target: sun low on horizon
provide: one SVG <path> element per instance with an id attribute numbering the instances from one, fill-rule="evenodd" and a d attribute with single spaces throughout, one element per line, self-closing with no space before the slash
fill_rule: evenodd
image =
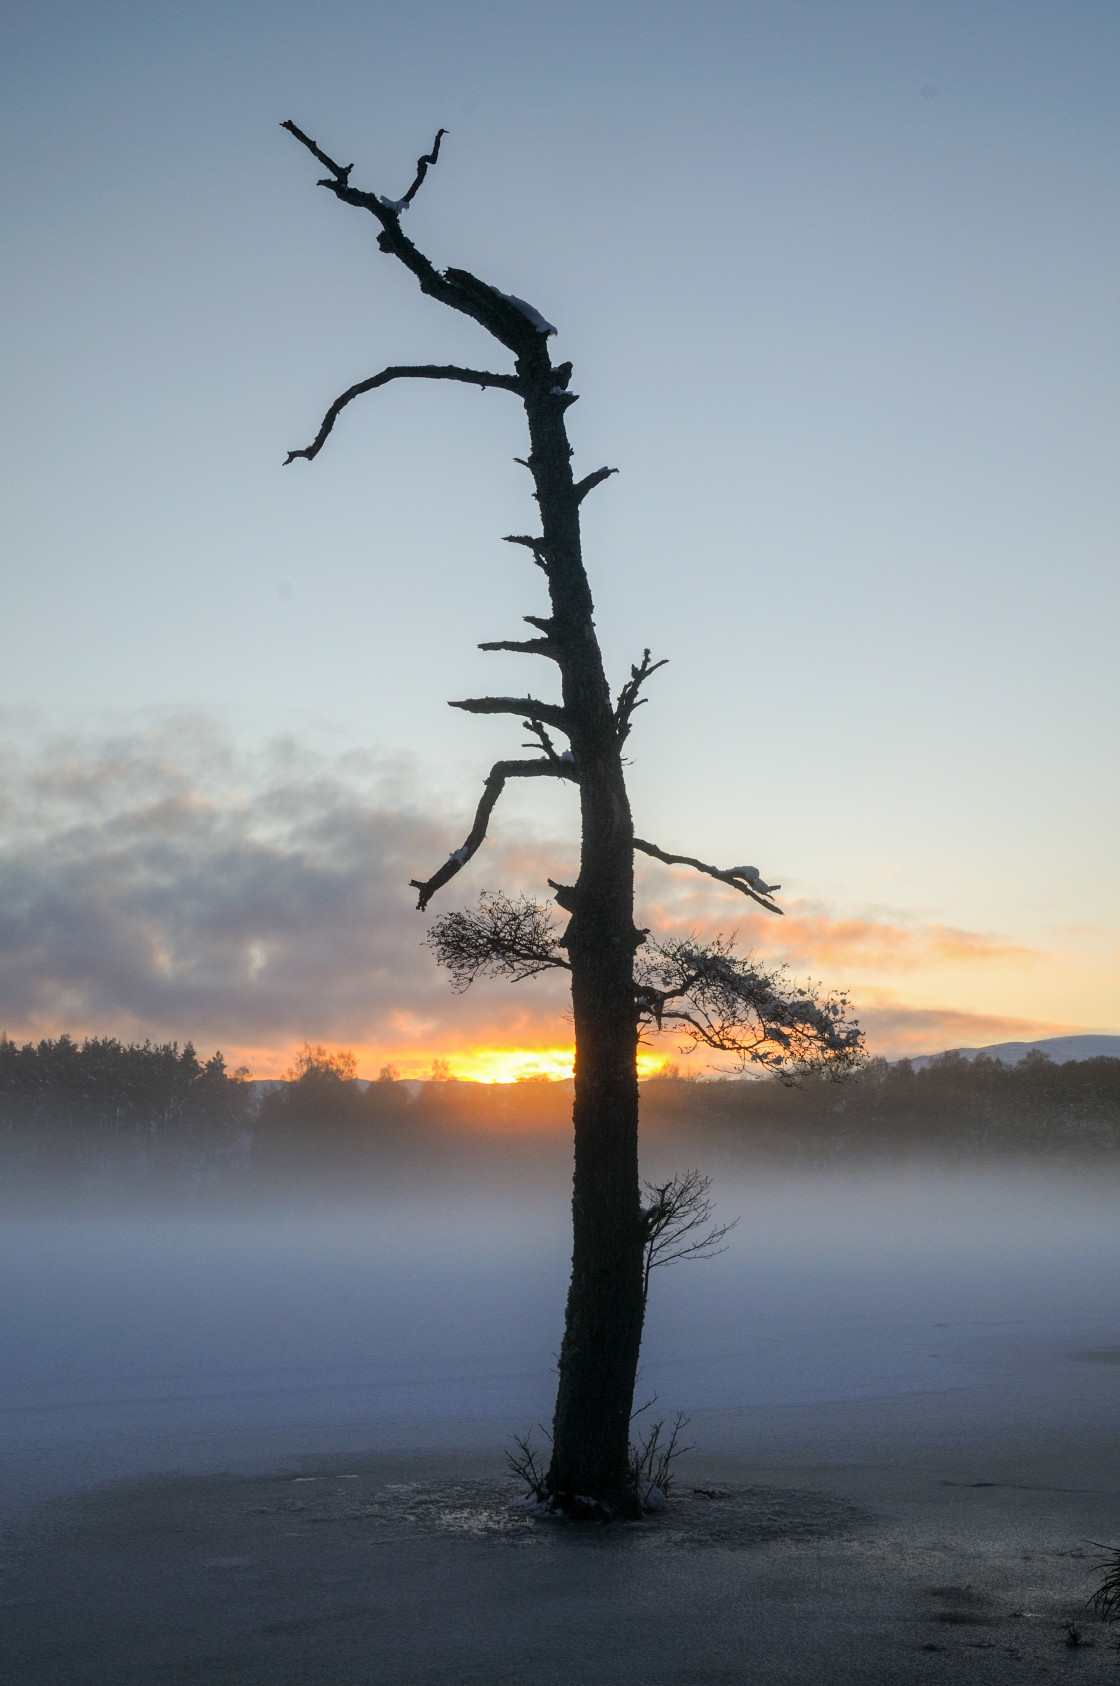
<path id="1" fill-rule="evenodd" d="M 401 1080 L 456 1080 L 487 1084 L 510 1084 L 527 1081 L 563 1081 L 573 1077 L 574 1047 L 523 1048 L 494 1046 L 454 1047 L 418 1052 L 414 1050 L 395 1054 L 390 1050 L 338 1044 L 323 1045 L 326 1055 L 353 1054 L 358 1078 L 371 1081 L 383 1076 Z M 250 1049 L 234 1050 L 228 1063 L 246 1068 L 251 1079 L 278 1079 L 290 1073 L 305 1044 L 274 1050 Z M 657 1074 L 675 1062 L 664 1052 L 639 1050 L 638 1073 L 642 1079 Z"/>

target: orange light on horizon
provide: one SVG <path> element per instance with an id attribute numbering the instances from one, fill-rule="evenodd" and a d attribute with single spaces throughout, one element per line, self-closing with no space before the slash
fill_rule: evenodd
<path id="1" fill-rule="evenodd" d="M 535 1048 L 488 1046 L 452 1049 L 429 1048 L 422 1056 L 412 1052 L 397 1055 L 393 1051 L 350 1046 L 357 1059 L 359 1077 L 375 1079 L 384 1067 L 391 1067 L 398 1079 L 427 1080 L 435 1076 L 489 1084 L 532 1080 L 559 1081 L 573 1077 L 574 1048 L 570 1046 Z M 237 1063 L 246 1062 L 254 1078 L 278 1078 L 290 1068 L 301 1044 L 285 1050 L 243 1050 Z M 642 1078 L 657 1074 L 665 1064 L 665 1055 L 641 1049 L 638 1054 L 638 1075 Z M 330 1052 L 343 1051 L 341 1043 Z"/>
<path id="2" fill-rule="evenodd" d="M 556 1081 L 571 1078 L 573 1074 L 574 1048 L 523 1049 L 521 1048 L 478 1048 L 447 1057 L 453 1076 L 478 1082 L 498 1083 L 538 1078 Z M 640 1078 L 651 1075 L 663 1067 L 664 1057 L 639 1051 L 637 1064 Z"/>
<path id="3" fill-rule="evenodd" d="M 533 1049 L 486 1047 L 458 1051 L 445 1055 L 452 1075 L 461 1079 L 485 1083 L 506 1083 L 535 1078 L 555 1081 L 571 1078 L 573 1070 L 574 1050 L 571 1046 Z M 426 1076 L 428 1071 L 418 1071 L 409 1075 Z"/>

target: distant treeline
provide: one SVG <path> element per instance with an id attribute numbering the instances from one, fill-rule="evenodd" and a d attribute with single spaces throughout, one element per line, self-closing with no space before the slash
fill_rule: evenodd
<path id="1" fill-rule="evenodd" d="M 284 1078 L 273 1085 L 249 1082 L 247 1069 L 229 1071 L 220 1051 L 202 1062 L 192 1044 L 126 1044 L 114 1038 L 88 1038 L 80 1043 L 67 1035 L 21 1046 L 0 1034 L 0 1136 L 61 1133 L 87 1139 L 186 1140 L 198 1131 L 250 1131 L 257 1144 L 334 1141 L 407 1119 L 413 1128 L 464 1125 L 538 1128 L 571 1113 L 571 1085 L 535 1081 L 494 1086 L 455 1081 L 443 1062 L 434 1061 L 434 1078 L 418 1085 L 399 1082 L 391 1066 L 373 1083 L 358 1082 L 353 1054 L 306 1046 Z"/>
<path id="2" fill-rule="evenodd" d="M 1014 1151 L 1120 1150 L 1120 1059 L 1105 1057 L 1055 1064 L 1044 1053 L 1032 1052 L 1016 1065 L 988 1057 L 946 1053 L 916 1067 L 908 1059 L 892 1064 L 880 1059 L 869 1061 L 853 1079 L 840 1083 L 812 1079 L 790 1087 L 778 1082 L 687 1081 L 674 1076 L 656 1078 L 643 1084 L 643 1117 L 650 1128 L 672 1130 L 675 1119 L 731 1141 L 762 1148 L 831 1155 L 866 1149 L 878 1151 L 946 1151 L 967 1154 Z"/>
<path id="3" fill-rule="evenodd" d="M 42 1127 L 69 1127 L 111 1135 L 247 1123 L 252 1110 L 244 1071 L 228 1072 L 220 1051 L 203 1063 L 192 1044 L 124 1044 L 114 1038 L 89 1038 L 79 1044 L 66 1034 L 58 1038 L 21 1046 L 0 1035 L 0 1125 L 8 1130 Z"/>
<path id="4" fill-rule="evenodd" d="M 192 1044 L 126 1044 L 114 1038 L 90 1038 L 80 1043 L 65 1035 L 22 1046 L 0 1035 L 0 1197 L 8 1209 L 51 1192 L 114 1197 L 123 1194 L 240 1191 L 295 1178 L 305 1187 L 378 1177 L 391 1167 L 445 1165 L 450 1171 L 461 1156 L 519 1151 L 524 1137 L 549 1140 L 563 1155 L 565 1121 L 571 1114 L 571 1084 L 531 1083 L 495 1087 L 455 1081 L 437 1062 L 431 1082 L 403 1084 L 389 1067 L 371 1084 L 356 1080 L 354 1056 L 307 1046 L 284 1079 L 273 1085 L 251 1082 L 244 1070 L 229 1071 L 220 1052 L 202 1061 Z"/>
<path id="5" fill-rule="evenodd" d="M 438 1066 L 430 1082 L 400 1083 L 390 1068 L 368 1085 L 356 1080 L 354 1056 L 306 1046 L 284 1081 L 262 1094 L 243 1071 L 228 1071 L 220 1052 L 202 1061 L 192 1046 L 63 1037 L 22 1046 L 0 1036 L 0 1148 L 10 1184 L 13 1171 L 130 1165 L 137 1176 L 187 1170 L 203 1180 L 276 1171 L 370 1172 L 393 1160 L 530 1150 L 534 1142 L 563 1150 L 571 1114 L 572 1082 L 531 1081 L 500 1086 L 456 1081 Z M 1058 1065 L 1034 1052 L 1016 1065 L 946 1053 L 921 1066 L 873 1060 L 848 1082 L 810 1079 L 798 1085 L 699 1076 L 672 1066 L 642 1084 L 643 1131 L 651 1148 L 670 1139 L 728 1150 L 829 1158 L 860 1152 L 1035 1153 L 1120 1152 L 1120 1058 L 1099 1058 Z"/>

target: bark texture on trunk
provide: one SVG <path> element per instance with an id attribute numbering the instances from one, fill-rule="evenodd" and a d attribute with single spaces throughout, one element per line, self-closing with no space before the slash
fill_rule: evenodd
<path id="1" fill-rule="evenodd" d="M 645 1235 L 641 1218 L 638 1161 L 637 1011 L 633 980 L 633 954 L 641 936 L 634 927 L 633 827 L 624 776 L 620 737 L 593 621 L 593 605 L 582 556 L 579 514 L 581 495 L 573 480 L 563 404 L 551 387 L 552 370 L 534 370 L 536 393 L 525 396 L 532 444 L 530 460 L 542 522 L 543 552 L 553 606 L 549 636 L 557 643 L 565 709 L 581 794 L 581 857 L 577 883 L 557 896 L 571 916 L 564 940 L 570 962 L 576 1043 L 574 1112 L 573 1261 L 561 1354 L 549 1484 L 554 1500 L 570 1512 L 593 1508 L 627 1515 L 640 1509 L 629 1470 L 629 1428 L 643 1323 L 642 1267 Z M 531 370 L 518 366 L 528 386 Z"/>
<path id="2" fill-rule="evenodd" d="M 641 1514 L 629 1467 L 629 1428 L 643 1323 L 642 1277 L 644 1234 L 640 1212 L 637 1151 L 638 1101 L 632 1000 L 626 1002 L 615 965 L 598 963 L 590 940 L 583 961 L 573 961 L 573 998 L 576 1024 L 575 1135 L 572 1272 L 560 1358 L 549 1487 L 555 1502 L 571 1513 L 598 1506 L 622 1516 Z"/>

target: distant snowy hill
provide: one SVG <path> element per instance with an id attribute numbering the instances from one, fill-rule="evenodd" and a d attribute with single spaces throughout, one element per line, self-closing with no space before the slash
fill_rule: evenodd
<path id="1" fill-rule="evenodd" d="M 1036 1050 L 1047 1055 L 1055 1064 L 1101 1057 L 1120 1058 L 1120 1035 L 1086 1034 L 1027 1041 L 1015 1041 L 975 1048 L 962 1048 L 948 1050 L 970 1059 L 983 1055 L 999 1060 L 1006 1064 L 1017 1064 L 1029 1052 Z M 926 1067 L 935 1056 L 922 1056 L 912 1060 L 914 1067 Z"/>

